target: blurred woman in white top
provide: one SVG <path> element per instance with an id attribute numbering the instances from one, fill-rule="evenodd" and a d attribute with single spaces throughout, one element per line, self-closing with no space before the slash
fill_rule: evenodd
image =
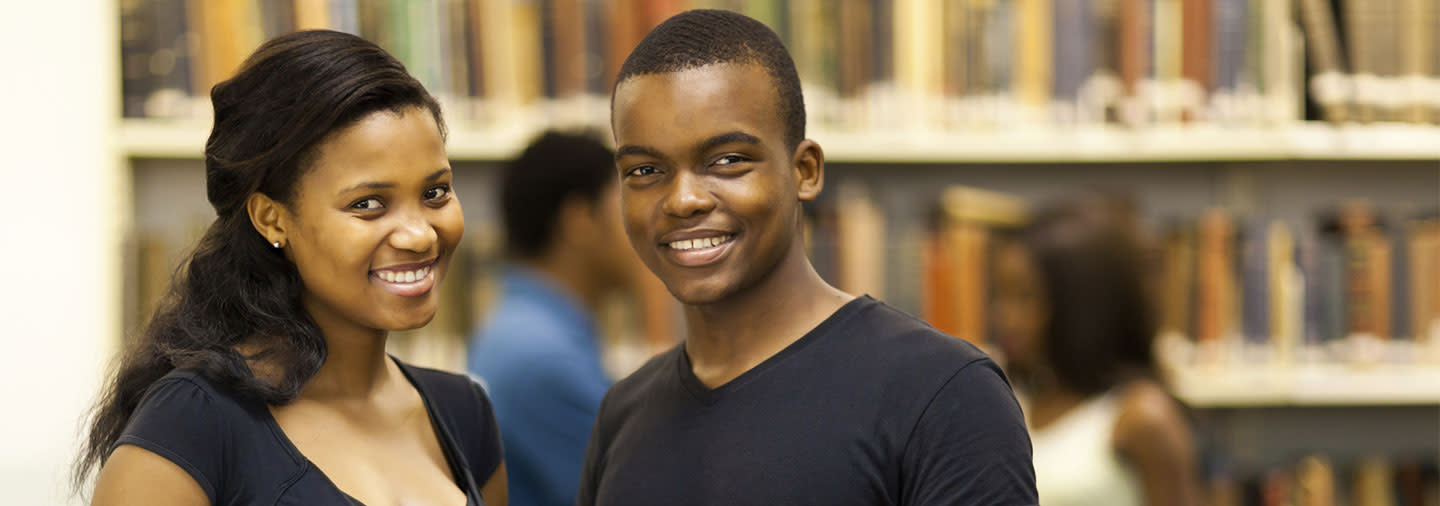
<path id="1" fill-rule="evenodd" d="M 1025 409 L 1032 435 L 1037 485 L 1041 504 L 1048 506 L 1194 506 L 1199 500 L 1196 450 L 1183 406 L 1169 394 L 1157 378 L 1151 345 L 1156 330 L 1145 277 L 1145 260 L 1133 210 L 1125 201 L 1086 195 L 1042 209 L 1025 229 L 997 249 L 994 284 L 996 337 L 1008 361 L 1007 372 L 1029 401 Z"/>

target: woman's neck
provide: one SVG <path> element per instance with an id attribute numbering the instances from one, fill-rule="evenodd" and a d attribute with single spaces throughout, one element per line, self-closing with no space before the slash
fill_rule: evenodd
<path id="1" fill-rule="evenodd" d="M 345 400 L 369 398 L 390 380 L 397 369 L 386 353 L 388 331 L 363 327 L 333 312 L 323 310 L 307 304 L 307 310 L 321 331 L 327 350 L 326 361 L 301 391 L 301 397 L 317 400 Z"/>

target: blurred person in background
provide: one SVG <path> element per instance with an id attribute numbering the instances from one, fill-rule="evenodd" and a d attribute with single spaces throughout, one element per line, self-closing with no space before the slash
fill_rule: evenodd
<path id="1" fill-rule="evenodd" d="M 233 77 L 213 87 L 214 125 L 205 148 L 206 192 L 217 216 L 176 274 L 167 295 L 137 340 L 128 345 L 95 410 L 76 470 L 77 487 L 99 466 L 93 497 L 94 505 L 506 505 L 506 482 L 496 423 L 482 388 L 465 376 L 411 366 L 385 354 L 388 332 L 422 327 L 435 316 L 442 280 L 464 231 L 463 213 L 452 189 L 440 105 L 398 61 L 375 44 L 350 34 L 316 29 L 284 35 L 262 44 Z"/>
<path id="2" fill-rule="evenodd" d="M 617 177 L 613 152 L 595 136 L 550 131 L 542 134 L 502 171 L 499 189 L 509 264 L 504 274 L 503 292 L 482 329 L 475 336 L 468 361 L 470 371 L 484 379 L 501 424 L 510 480 L 511 504 L 522 506 L 573 506 L 586 445 L 602 398 L 612 381 L 603 368 L 595 315 L 604 296 L 625 286 L 636 269 L 634 253 L 628 248 L 619 215 Z"/>
<path id="3" fill-rule="evenodd" d="M 995 331 L 1018 389 L 1029 398 L 1026 411 L 1034 448 L 1034 460 L 1040 503 L 1049 506 L 1195 506 L 1199 500 L 1197 458 L 1191 430 L 1183 406 L 1168 393 L 1158 378 L 1152 347 L 1156 326 L 1145 278 L 1145 255 L 1135 214 L 1126 200 L 1085 194 L 1044 208 L 1014 239 L 998 246 L 995 271 Z"/>

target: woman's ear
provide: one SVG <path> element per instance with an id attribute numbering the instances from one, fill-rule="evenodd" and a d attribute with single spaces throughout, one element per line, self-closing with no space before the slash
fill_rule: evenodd
<path id="1" fill-rule="evenodd" d="M 797 191 L 797 196 L 800 201 L 807 202 L 815 200 L 823 189 L 824 179 L 824 153 L 820 146 L 814 140 L 806 139 L 800 142 L 795 151 L 792 165 L 795 169 L 795 174 L 798 180 Z"/>
<path id="2" fill-rule="evenodd" d="M 284 210 L 281 204 L 263 194 L 256 192 L 249 197 L 246 204 L 247 212 L 253 226 L 267 241 L 277 248 L 283 248 L 287 243 L 286 225 L 284 217 Z"/>

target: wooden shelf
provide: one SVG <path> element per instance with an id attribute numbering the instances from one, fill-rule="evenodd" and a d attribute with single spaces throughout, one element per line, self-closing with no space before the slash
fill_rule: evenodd
<path id="1" fill-rule="evenodd" d="M 123 121 L 119 135 L 119 144 L 123 153 L 130 158 L 157 158 L 200 159 L 203 154 L 203 149 L 210 131 L 209 121 L 191 120 L 130 120 Z M 481 128 L 461 124 L 451 126 L 447 147 L 451 158 L 457 160 L 504 160 L 518 154 L 534 132 L 527 129 L 517 128 Z"/>
<path id="2" fill-rule="evenodd" d="M 1106 127 L 1029 129 L 1014 131 L 903 132 L 811 131 L 809 136 L 820 142 L 829 161 L 844 163 L 1048 163 L 1163 162 L 1322 160 L 1440 160 L 1440 127 L 1397 124 L 1384 124 L 1340 127 L 1309 123 L 1280 128 L 1161 127 L 1139 130 Z M 200 158 L 210 125 L 202 120 L 131 119 L 123 122 L 118 137 L 123 154 L 131 158 Z M 482 126 L 457 122 L 450 127 L 449 152 L 453 160 L 500 161 L 516 154 L 535 133 L 536 128 Z"/>
<path id="3" fill-rule="evenodd" d="M 1307 364 L 1287 367 L 1273 366 L 1179 367 L 1170 370 L 1170 382 L 1177 396 L 1193 407 L 1206 408 L 1289 406 L 1361 406 L 1440 405 L 1440 365 L 1381 365 Z"/>

